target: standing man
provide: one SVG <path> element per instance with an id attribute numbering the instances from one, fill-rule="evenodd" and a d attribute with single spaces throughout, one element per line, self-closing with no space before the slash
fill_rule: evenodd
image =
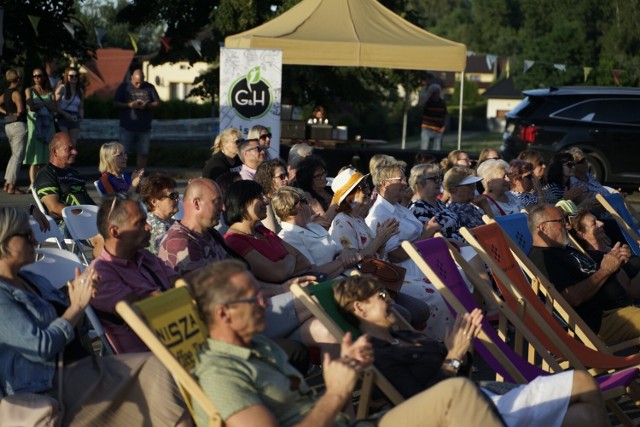
<path id="1" fill-rule="evenodd" d="M 421 150 L 441 150 L 443 134 L 445 132 L 448 119 L 448 114 L 445 102 L 441 96 L 441 85 L 434 83 L 420 93 L 418 105 L 423 107 L 421 126 Z M 425 79 L 425 87 L 427 82 Z"/>
<path id="2" fill-rule="evenodd" d="M 151 133 L 151 122 L 153 118 L 153 110 L 159 108 L 160 100 L 154 85 L 145 81 L 144 73 L 140 67 L 135 67 L 132 72 L 130 82 L 124 82 L 118 87 L 114 99 L 114 106 L 120 110 L 120 141 L 124 146 L 127 153 L 132 155 L 132 147 L 134 143 L 137 156 L 137 170 L 146 167 L 148 157 Z"/>
<path id="3" fill-rule="evenodd" d="M 266 149 L 260 145 L 258 138 L 254 139 L 247 139 L 239 145 L 239 156 L 243 164 L 240 173 L 243 180 L 253 180 L 258 166 L 264 161 L 266 153 Z"/>

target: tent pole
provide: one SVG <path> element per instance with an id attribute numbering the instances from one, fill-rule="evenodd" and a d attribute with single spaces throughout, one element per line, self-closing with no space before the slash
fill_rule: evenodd
<path id="1" fill-rule="evenodd" d="M 408 120 L 409 98 L 409 73 L 405 71 L 405 94 L 404 101 L 403 116 L 402 137 L 401 148 L 403 151 L 406 147 L 407 124 Z"/>
<path id="2" fill-rule="evenodd" d="M 460 92 L 459 107 L 458 131 L 457 149 L 461 151 L 461 140 L 462 130 L 463 108 L 463 99 L 464 89 L 465 73 L 466 72 L 462 71 L 461 76 Z"/>

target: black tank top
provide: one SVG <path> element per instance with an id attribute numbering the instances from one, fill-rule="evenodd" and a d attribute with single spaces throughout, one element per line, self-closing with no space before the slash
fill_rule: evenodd
<path id="1" fill-rule="evenodd" d="M 4 103 L 3 107 L 5 110 L 7 116 L 15 116 L 17 112 L 17 105 L 13 101 L 12 96 L 13 92 L 18 90 L 18 88 L 7 88 L 4 93 Z M 11 120 L 11 122 L 15 121 L 19 121 L 26 122 L 26 118 L 24 113 L 17 117 L 17 120 Z"/>

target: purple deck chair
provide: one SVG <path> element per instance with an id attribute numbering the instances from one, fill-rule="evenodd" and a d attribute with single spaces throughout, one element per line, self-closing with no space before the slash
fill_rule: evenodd
<path id="1" fill-rule="evenodd" d="M 479 307 L 474 297 L 469 291 L 451 255 L 446 241 L 441 238 L 433 238 L 416 242 L 413 247 L 439 279 L 444 283 L 450 292 L 441 292 L 451 309 L 453 314 L 457 314 L 452 306 L 462 306 L 467 313 Z M 489 337 L 491 342 L 487 346 L 482 340 L 476 339 L 474 344 L 477 351 L 490 367 L 511 382 L 523 383 L 510 375 L 508 369 L 493 356 L 492 351 L 488 346 L 496 346 L 497 348 L 525 381 L 529 382 L 541 375 L 549 375 L 551 374 L 530 363 L 521 357 L 502 340 L 488 321 L 484 319 L 482 325 L 483 332 Z M 638 368 L 629 368 L 613 374 L 600 376 L 596 378 L 603 393 L 617 389 L 626 389 L 638 376 Z M 407 242 L 402 247 L 411 255 L 411 243 Z"/>

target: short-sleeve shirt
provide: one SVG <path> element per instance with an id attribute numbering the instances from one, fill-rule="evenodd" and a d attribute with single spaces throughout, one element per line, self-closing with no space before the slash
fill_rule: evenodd
<path id="1" fill-rule="evenodd" d="M 459 231 L 462 226 L 458 218 L 458 215 L 445 206 L 439 199 L 436 199 L 434 206 L 422 200 L 413 200 L 409 206 L 409 209 L 419 221 L 425 224 L 433 217 L 435 217 L 438 224 L 442 227 L 440 231 L 446 238 L 454 240 L 462 244 L 464 241 L 463 237 L 459 234 Z"/>
<path id="2" fill-rule="evenodd" d="M 124 324 L 117 324 L 101 316 L 101 312 L 114 314 L 116 303 L 133 293 L 140 299 L 150 296 L 152 292 L 165 290 L 172 287 L 171 279 L 177 274 L 163 263 L 160 259 L 145 249 L 138 251 L 134 260 L 128 260 L 111 255 L 107 250 L 103 249 L 99 256 L 90 265 L 100 277 L 100 285 L 91 303 L 101 320 L 106 331 L 112 339 L 116 342 L 116 346 L 124 352 L 149 351 L 133 331 Z"/>
<path id="3" fill-rule="evenodd" d="M 177 272 L 182 275 L 220 260 L 231 258 L 231 256 L 223 245 L 224 243 L 223 239 L 215 229 L 210 229 L 207 233 L 201 234 L 195 232 L 182 225 L 180 221 L 175 221 L 161 240 L 158 246 L 158 257 L 168 266 Z"/>
<path id="4" fill-rule="evenodd" d="M 114 97 L 114 101 L 118 102 L 127 103 L 134 101 L 141 100 L 145 102 L 155 102 L 159 101 L 159 97 L 154 85 L 144 81 L 138 89 L 130 82 L 123 82 L 118 88 Z M 121 108 L 119 112 L 120 123 L 120 127 L 133 132 L 145 132 L 151 130 L 151 124 L 153 117 L 153 110 L 147 108 L 143 109 Z"/>
<path id="5" fill-rule="evenodd" d="M 586 255 L 579 251 L 569 247 L 563 248 L 546 248 L 534 246 L 530 252 L 529 257 L 532 261 L 559 291 L 574 285 L 588 278 L 598 270 L 598 264 Z M 611 275 L 595 295 L 575 308 L 577 312 L 596 333 L 600 330 L 603 311 L 629 306 L 633 303 L 622 286 L 617 280 L 615 275 Z"/>
<path id="6" fill-rule="evenodd" d="M 226 244 L 241 256 L 243 257 L 253 250 L 257 250 L 262 255 L 271 261 L 275 262 L 280 260 L 287 256 L 288 252 L 281 240 L 275 233 L 261 225 L 256 225 L 255 232 L 263 235 L 267 240 L 256 239 L 251 236 L 235 233 L 227 233 L 224 237 Z"/>
<path id="7" fill-rule="evenodd" d="M 108 172 L 103 172 L 98 182 L 98 188 L 102 194 L 126 193 L 132 185 L 132 179 L 131 174 L 127 173 L 123 173 L 119 176 L 117 176 Z"/>
<path id="8" fill-rule="evenodd" d="M 318 224 L 312 223 L 307 224 L 306 228 L 286 222 L 281 222 L 282 229 L 277 235 L 283 240 L 297 249 L 304 255 L 311 264 L 322 265 L 333 261 L 342 248 L 334 242 L 327 230 Z"/>
<path id="9" fill-rule="evenodd" d="M 94 205 L 96 204 L 87 192 L 85 182 L 76 170 L 71 168 L 60 169 L 49 162 L 46 166 L 39 171 L 35 180 L 34 184 L 37 194 L 40 199 L 49 195 L 57 195 L 60 202 L 67 206 L 82 205 Z"/>
<path id="10" fill-rule="evenodd" d="M 458 216 L 461 226 L 469 228 L 475 228 L 473 227 L 484 225 L 484 222 L 482 218 L 483 214 L 483 211 L 472 203 L 457 203 L 451 202 L 446 206 Z"/>
<path id="11" fill-rule="evenodd" d="M 284 427 L 296 425 L 310 412 L 317 400 L 315 393 L 307 385 L 302 375 L 288 363 L 286 353 L 272 341 L 261 335 L 255 335 L 250 348 L 233 345 L 219 340 L 208 339 L 208 349 L 201 353 L 195 369 L 195 375 L 200 385 L 225 421 L 233 415 L 253 405 L 265 405 L 275 417 L 279 425 Z M 196 405 L 196 418 L 198 425 L 206 425 L 205 413 Z M 347 420 L 346 415 L 340 414 L 333 426 L 346 426 Z"/>

